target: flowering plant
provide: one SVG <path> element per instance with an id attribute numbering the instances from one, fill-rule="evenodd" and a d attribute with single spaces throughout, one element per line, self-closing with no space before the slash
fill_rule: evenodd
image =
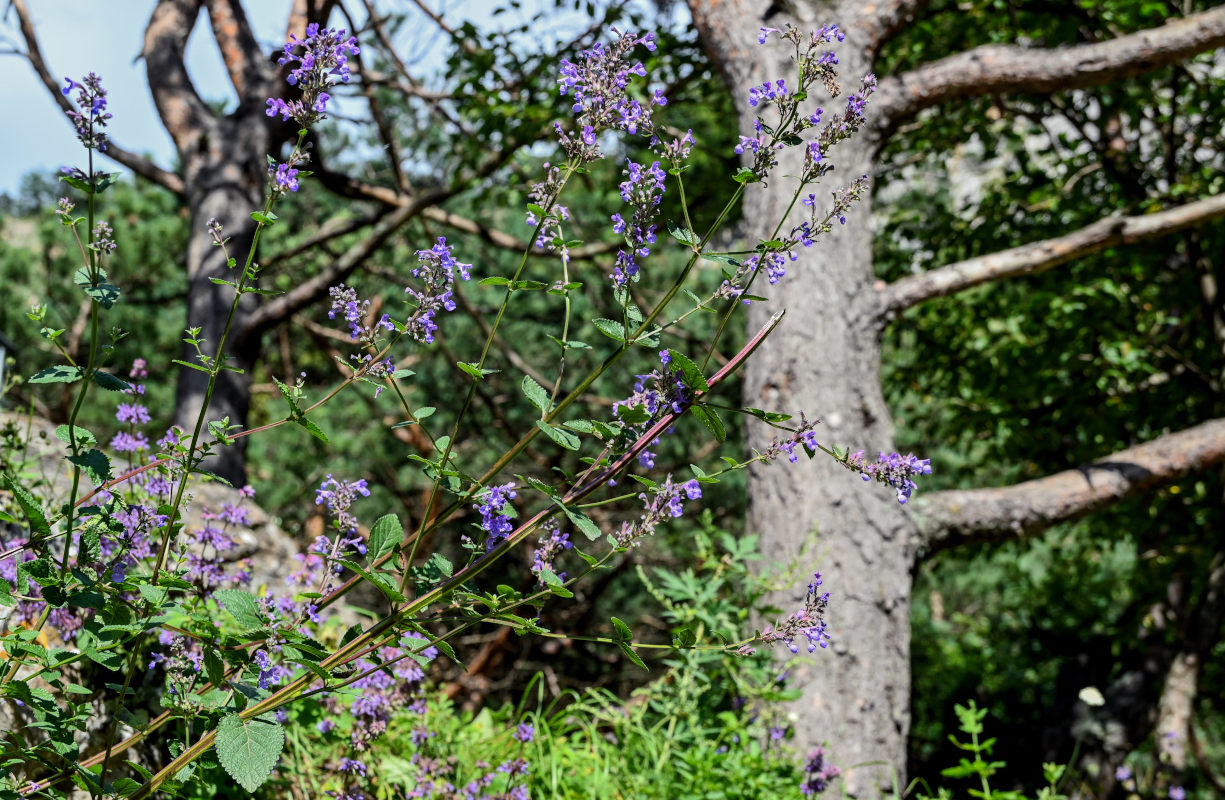
<path id="1" fill-rule="evenodd" d="M 699 231 L 690 218 L 682 180 L 696 140 L 692 132 L 670 136 L 656 115 L 668 104 L 662 89 L 642 89 L 648 72 L 636 54 L 656 49 L 654 35 L 622 32 L 562 63 L 557 90 L 573 101 L 573 119 L 554 126 L 564 163 L 546 166 L 525 210 L 529 243 L 511 276 L 485 275 L 442 237 L 417 253 L 402 313 L 380 312 L 354 285 L 332 286 L 329 319 L 344 320 L 352 347 L 346 381 L 311 404 L 301 379 L 275 382 L 288 408 L 284 420 L 328 441 L 311 414 L 343 389 L 363 382 L 394 397 L 405 419 L 433 445 L 430 455 L 413 455 L 431 484 L 423 516 L 408 530 L 396 514 L 384 514 L 363 530 L 359 501 L 371 494 L 367 479 L 328 475 L 314 495 L 328 523 L 278 584 L 260 586 L 247 565 L 226 560 L 249 517 L 250 487 L 191 521 L 186 514 L 194 483 L 216 451 L 259 431 L 208 418 L 208 402 L 227 369 L 228 325 L 216 343 L 186 331 L 195 358 L 177 363 L 207 375 L 204 405 L 191 429 L 173 428 L 152 443 L 142 397 L 149 366 L 138 360 L 122 378 L 107 369 L 122 331 L 103 344 L 101 320 L 122 294 L 103 266 L 115 248 L 106 223 L 95 222 L 95 204 L 113 177 L 93 169 L 92 153 L 105 147 L 106 96 L 96 75 L 67 87 L 78 91 L 73 121 L 91 162 L 64 179 L 88 198 L 85 218 L 65 199 L 58 212 L 79 245 L 83 265 L 74 278 L 89 300 L 91 339 L 83 364 L 61 347 L 66 363 L 37 373 L 30 383 L 68 383 L 77 394 L 67 423 L 54 431 L 66 447 L 72 482 L 56 512 L 6 472 L 2 484 L 13 499 L 0 564 L 0 601 L 12 607 L 3 636 L 2 687 L 32 732 L 7 742 L 5 796 L 54 796 L 72 782 L 92 796 L 143 798 L 182 786 L 213 757 L 236 782 L 253 792 L 270 776 L 284 744 L 289 710 L 308 697 L 332 715 L 318 720 L 317 735 L 335 737 L 346 754 L 333 764 L 347 798 L 368 797 L 375 770 L 362 757 L 398 713 L 425 715 L 426 670 L 437 657 L 455 658 L 455 637 L 485 622 L 545 636 L 538 612 L 686 511 L 720 477 L 759 462 L 823 453 L 909 497 L 928 462 L 895 454 L 873 463 L 817 440 L 816 423 L 784 414 L 719 405 L 717 393 L 782 319 L 779 313 L 716 371 L 709 366 L 719 340 L 762 272 L 771 284 L 846 213 L 867 187 L 866 175 L 835 191 L 827 209 L 809 189 L 828 174 L 832 150 L 860 127 L 876 80 L 869 75 L 830 120 L 804 106 L 816 84 L 839 96 L 832 45 L 842 35 L 830 25 L 808 36 L 793 28 L 761 31 L 793 45 L 797 75 L 752 88 L 749 102 L 764 114 L 735 150 L 746 159 L 713 226 Z M 358 43 L 344 31 L 312 25 L 282 51 L 296 99 L 269 98 L 266 113 L 301 127 L 287 160 L 269 159 L 267 193 L 248 252 L 232 253 L 223 223 L 212 219 L 201 233 L 226 254 L 233 293 L 230 320 L 246 295 L 264 294 L 256 254 L 279 201 L 309 185 L 309 129 L 326 118 L 332 91 L 347 80 Z M 651 156 L 640 162 L 627 158 L 610 227 L 621 246 L 599 281 L 618 307 L 617 318 L 593 320 L 611 344 L 604 359 L 578 380 L 566 373 L 576 350 L 592 348 L 569 338 L 574 315 L 570 207 L 561 203 L 573 180 L 614 146 L 618 136 L 640 143 Z M 461 444 L 481 434 L 470 415 L 473 399 L 495 369 L 493 347 L 500 327 L 526 295 L 542 292 L 558 300 L 558 366 L 550 387 L 525 374 L 519 385 L 538 416 L 511 447 L 490 463 L 477 463 Z M 432 408 L 412 407 L 403 388 L 414 375 L 394 360 L 399 350 L 438 344 L 463 284 L 476 279 L 503 294 L 478 355 L 455 365 L 467 392 L 449 424 L 437 425 Z M 802 147 L 804 161 L 795 192 L 808 217 L 746 251 L 717 252 L 712 238 L 748 187 L 771 176 L 786 147 Z M 717 440 L 727 435 L 719 410 L 747 413 L 782 431 L 768 450 L 683 477 L 657 466 L 657 447 L 685 414 L 697 417 Z M 830 600 L 817 573 L 799 610 L 744 639 L 681 627 L 671 646 L 746 655 L 763 643 L 816 652 L 830 641 L 825 615 Z M 604 418 L 580 418 L 573 409 L 597 379 L 617 376 L 635 347 L 652 350 L 659 366 L 626 382 L 627 393 Z M 523 797 L 526 763 L 518 758 L 497 766 L 471 787 L 434 789 L 474 797 Z M 115 419 L 124 426 L 108 443 L 76 422 L 94 386 L 120 393 Z M 511 472 L 520 453 L 545 441 L 581 457 L 581 472 Z M 685 266 L 644 310 L 637 295 L 651 280 L 651 258 L 671 238 L 683 251 Z M 374 588 L 386 604 L 378 619 L 336 630 L 342 603 L 359 584 Z M 498 584 L 508 554 L 533 546 L 530 586 Z M 150 673 L 161 676 L 160 713 L 136 721 L 136 689 Z M 717 334 L 695 350 L 680 334 L 699 311 L 718 315 Z M 631 626 L 613 617 L 611 637 L 596 637 L 642 667 Z M 722 269 L 722 282 L 703 298 L 687 288 L 708 263 Z M 616 525 L 600 524 L 594 509 L 630 501 L 641 507 Z M 536 281 L 528 257 L 551 253 L 562 278 Z M 447 534 L 467 553 L 459 565 L 427 545 Z M 108 672 L 98 689 L 73 680 L 85 663 Z M 817 759 L 809 787 L 824 786 L 838 771 Z M 662 221 L 662 198 L 674 190 L 680 219 Z M 45 308 L 29 314 L 56 347 L 61 333 L 47 326 Z M 146 741 L 167 741 L 168 756 L 139 754 Z M 418 790 L 442 773 L 419 762 Z M 524 722 L 514 731 L 517 742 L 530 742 L 534 728 Z M 458 532 L 456 521 L 469 509 L 480 521 Z M 432 736 L 424 725 L 412 735 L 418 745 Z M 682 292 L 693 304 L 677 312 Z M 336 729 L 341 711 L 352 724 Z"/>

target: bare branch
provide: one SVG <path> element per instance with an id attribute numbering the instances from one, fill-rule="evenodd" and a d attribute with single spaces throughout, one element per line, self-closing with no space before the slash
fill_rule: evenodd
<path id="1" fill-rule="evenodd" d="M 1182 478 L 1190 473 L 1225 463 L 1225 418 L 1212 420 L 1122 451 L 1079 468 L 1006 487 L 934 492 L 916 500 L 915 517 L 920 532 L 919 559 L 925 559 L 940 551 L 975 542 L 997 542 L 1034 535 L 1060 522 L 1069 521 Z"/>
<path id="2" fill-rule="evenodd" d="M 43 56 L 25 0 L 13 0 L 13 5 L 19 20 L 19 25 L 26 47 L 25 57 L 38 77 L 60 108 L 66 112 L 74 110 L 71 102 L 62 93 L 60 84 L 53 76 Z M 182 195 L 185 189 L 181 177 L 160 167 L 150 160 L 121 147 L 108 137 L 107 149 L 103 152 L 108 157 L 131 170 L 136 174 L 178 195 Z"/>
<path id="3" fill-rule="evenodd" d="M 1167 235 L 1220 218 L 1225 217 L 1225 193 L 1159 212 L 1131 217 L 1108 217 L 1069 234 L 954 263 L 920 274 L 906 277 L 879 287 L 880 313 L 882 322 L 887 322 L 903 310 L 932 298 L 949 295 L 987 282 L 1040 273 L 1078 258 L 1111 247 L 1133 244 Z"/>
<path id="4" fill-rule="evenodd" d="M 270 80 L 272 71 L 267 53 L 263 52 L 249 23 L 242 5 L 231 0 L 206 0 L 211 27 L 231 83 L 241 101 L 248 101 L 263 91 Z"/>
<path id="5" fill-rule="evenodd" d="M 374 224 L 389 212 L 388 207 L 381 207 L 374 212 L 365 216 L 351 218 L 335 217 L 327 221 L 312 235 L 295 246 L 262 260 L 262 268 L 267 270 L 325 245 L 335 239 L 356 232 Z"/>
<path id="6" fill-rule="evenodd" d="M 528 245 L 526 241 L 507 233 L 438 207 L 425 209 L 422 215 L 430 220 L 447 226 L 459 231 L 475 235 L 489 244 L 521 254 Z M 572 261 L 592 259 L 613 252 L 620 246 L 616 243 L 593 243 L 569 250 L 569 256 Z M 557 253 L 546 251 L 533 247 L 528 255 L 557 259 Z"/>
<path id="7" fill-rule="evenodd" d="M 987 44 L 882 80 L 873 102 L 882 127 L 889 130 L 925 108 L 959 98 L 1009 92 L 1044 93 L 1099 85 L 1143 74 L 1225 45 L 1225 6 L 1169 22 L 1164 26 L 1130 34 L 1106 42 L 1047 49 Z"/>

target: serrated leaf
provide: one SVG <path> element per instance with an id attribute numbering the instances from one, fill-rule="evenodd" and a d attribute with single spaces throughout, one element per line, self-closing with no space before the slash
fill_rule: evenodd
<path id="1" fill-rule="evenodd" d="M 67 460 L 82 469 L 95 486 L 100 486 L 111 479 L 110 460 L 100 450 L 92 449 L 74 456 L 68 456 Z"/>
<path id="2" fill-rule="evenodd" d="M 670 365 L 673 365 L 682 372 L 685 384 L 694 391 L 706 391 L 710 388 L 708 383 L 699 367 L 690 359 L 681 352 L 669 349 L 668 352 L 671 358 Z"/>
<path id="3" fill-rule="evenodd" d="M 203 664 L 205 669 L 205 673 L 210 683 L 215 687 L 220 688 L 225 686 L 225 665 L 218 651 L 211 647 L 203 647 Z"/>
<path id="4" fill-rule="evenodd" d="M 225 771 L 249 792 L 255 792 L 267 779 L 276 765 L 284 745 L 285 734 L 283 729 L 269 714 L 246 721 L 234 713 L 222 718 L 217 728 L 216 745 L 219 760 Z"/>
<path id="5" fill-rule="evenodd" d="M 26 490 L 17 484 L 7 475 L 0 474 L 0 478 L 6 487 L 16 498 L 29 522 L 31 533 L 38 535 L 48 535 L 50 531 L 50 526 L 40 503 Z"/>
<path id="6" fill-rule="evenodd" d="M 72 434 L 75 434 L 77 445 L 84 445 L 96 444 L 96 438 L 93 433 L 86 429 L 78 426 L 60 425 L 56 429 L 56 437 L 66 444 L 72 444 Z"/>
<path id="7" fill-rule="evenodd" d="M 619 322 L 610 319 L 602 318 L 597 318 L 592 321 L 595 327 L 603 334 L 608 337 L 623 343 L 626 339 L 625 327 Z"/>
<path id="8" fill-rule="evenodd" d="M 624 655 L 633 663 L 643 669 L 649 671 L 645 664 L 635 651 L 628 643 L 620 642 L 619 646 Z"/>
<path id="9" fill-rule="evenodd" d="M 616 617 L 612 617 L 611 620 L 620 641 L 628 641 L 632 640 L 633 636 L 631 628 L 623 621 Z"/>
<path id="10" fill-rule="evenodd" d="M 736 182 L 744 184 L 759 181 L 760 179 L 754 171 L 747 167 L 741 167 L 732 177 Z"/>
<path id="11" fill-rule="evenodd" d="M 569 519 L 579 531 L 583 533 L 588 539 L 593 541 L 599 539 L 602 533 L 597 525 L 585 514 L 582 511 L 565 506 L 559 500 L 555 500 Z"/>
<path id="12" fill-rule="evenodd" d="M 542 386 L 529 376 L 524 375 L 522 382 L 522 389 L 526 397 L 535 407 L 543 412 L 547 413 L 549 409 L 549 394 Z"/>
<path id="13" fill-rule="evenodd" d="M 105 309 L 110 309 L 119 299 L 121 292 L 120 288 L 108 282 L 106 272 L 98 269 L 96 281 L 87 267 L 81 267 L 74 275 L 74 282 L 83 290 L 86 295 L 97 302 Z"/>
<path id="14" fill-rule="evenodd" d="M 338 563 L 354 572 L 377 588 L 393 603 L 406 602 L 405 598 L 391 578 L 382 573 L 370 572 L 354 562 L 338 558 Z"/>
<path id="15" fill-rule="evenodd" d="M 485 369 L 474 363 L 462 362 L 457 362 L 457 366 L 463 371 L 478 380 L 482 380 L 487 375 L 497 372 L 498 370 Z"/>
<path id="16" fill-rule="evenodd" d="M 697 418 L 705 425 L 718 442 L 723 442 L 726 438 L 726 428 L 716 410 L 702 405 L 692 406 L 692 411 Z"/>
<path id="17" fill-rule="evenodd" d="M 214 592 L 214 598 L 231 614 L 244 630 L 249 630 L 260 627 L 265 623 L 259 608 L 258 602 L 254 596 L 248 592 L 236 589 L 223 589 Z"/>
<path id="18" fill-rule="evenodd" d="M 116 376 L 101 370 L 96 370 L 93 376 L 95 383 L 101 388 L 105 390 L 118 392 L 130 389 L 129 383 Z"/>
<path id="19" fill-rule="evenodd" d="M 559 428 L 557 428 L 541 420 L 536 420 L 535 425 L 542 431 L 552 440 L 559 445 L 570 450 L 578 450 L 581 444 L 579 438 L 574 434 Z"/>
<path id="20" fill-rule="evenodd" d="M 367 557 L 370 563 L 374 563 L 391 551 L 404 539 L 404 533 L 402 525 L 398 518 L 391 513 L 378 519 L 371 528 L 367 552 Z"/>
<path id="21" fill-rule="evenodd" d="M 58 365 L 43 370 L 30 377 L 28 382 L 33 384 L 50 383 L 73 383 L 81 379 L 83 372 L 82 367 L 72 367 L 65 365 Z"/>
<path id="22" fill-rule="evenodd" d="M 325 433 L 312 421 L 304 417 L 294 418 L 294 422 L 305 429 L 314 436 L 325 443 L 330 442 Z"/>
<path id="23" fill-rule="evenodd" d="M 679 226 L 674 222 L 670 220 L 667 224 L 669 234 L 675 239 L 685 245 L 691 247 L 697 246 L 699 242 L 692 232 Z"/>

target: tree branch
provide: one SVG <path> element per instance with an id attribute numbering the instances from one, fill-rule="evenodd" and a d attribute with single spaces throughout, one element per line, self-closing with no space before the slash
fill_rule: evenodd
<path id="1" fill-rule="evenodd" d="M 1084 467 L 1007 487 L 943 491 L 916 498 L 915 519 L 919 529 L 918 557 L 921 561 L 940 551 L 976 542 L 999 542 L 1039 533 L 1058 523 L 1073 520 L 1123 500 L 1180 479 L 1193 472 L 1225 462 L 1225 419 L 1215 419 L 1119 452 Z"/>
<path id="2" fill-rule="evenodd" d="M 1108 217 L 1069 234 L 954 263 L 919 274 L 902 278 L 878 288 L 880 305 L 879 312 L 882 323 L 890 320 L 903 310 L 935 297 L 950 295 L 987 282 L 1040 273 L 1078 258 L 1111 247 L 1133 244 L 1167 235 L 1194 226 L 1225 217 L 1225 193 L 1159 212 L 1131 217 Z"/>
<path id="3" fill-rule="evenodd" d="M 211 27 L 231 83 L 241 101 L 247 101 L 262 92 L 271 78 L 268 54 L 264 53 L 255 36 L 242 5 L 231 0 L 206 0 Z"/>
<path id="4" fill-rule="evenodd" d="M 885 0 L 876 5 L 876 12 L 870 12 L 867 23 L 870 30 L 868 46 L 872 53 L 876 54 L 902 30 L 914 21 L 917 15 L 923 12 L 932 0 Z"/>
<path id="5" fill-rule="evenodd" d="M 872 103 L 883 128 L 890 130 L 923 109 L 963 97 L 1012 92 L 1045 93 L 1099 85 L 1142 74 L 1225 45 L 1225 7 L 1220 7 L 1170 22 L 1161 27 L 1126 35 L 1106 42 L 1047 49 L 1000 45 L 985 45 L 922 66 L 908 72 L 882 80 Z"/>
<path id="6" fill-rule="evenodd" d="M 74 110 L 72 103 L 61 92 L 62 86 L 53 76 L 43 56 L 25 0 L 13 0 L 13 6 L 17 14 L 22 35 L 26 45 L 25 57 L 40 80 L 63 111 L 67 112 Z M 131 170 L 136 174 L 180 196 L 185 192 L 184 184 L 181 177 L 160 167 L 152 161 L 120 146 L 108 137 L 107 148 L 103 154 Z"/>
<path id="7" fill-rule="evenodd" d="M 197 92 L 188 74 L 185 63 L 186 46 L 200 9 L 201 0 L 164 0 L 156 5 L 146 29 L 142 54 L 145 60 L 149 87 L 162 122 L 180 153 L 188 152 L 199 138 L 214 132 L 215 118 Z"/>

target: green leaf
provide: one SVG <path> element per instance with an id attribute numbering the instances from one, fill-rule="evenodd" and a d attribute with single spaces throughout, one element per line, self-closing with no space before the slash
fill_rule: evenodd
<path id="1" fill-rule="evenodd" d="M 708 260 L 734 267 L 739 267 L 742 261 L 729 255 L 714 253 L 703 253 L 702 257 Z"/>
<path id="2" fill-rule="evenodd" d="M 225 665 L 218 651 L 211 647 L 203 647 L 203 663 L 206 675 L 210 683 L 215 687 L 220 688 L 225 686 Z"/>
<path id="3" fill-rule="evenodd" d="M 669 233 L 672 237 L 683 244 L 692 248 L 697 246 L 699 242 L 692 232 L 679 226 L 674 221 L 669 221 L 667 225 Z"/>
<path id="4" fill-rule="evenodd" d="M 494 370 L 481 368 L 477 363 L 457 362 L 457 366 L 466 373 L 478 380 L 482 380 L 486 375 L 498 372 L 498 370 Z"/>
<path id="5" fill-rule="evenodd" d="M 522 389 L 526 397 L 535 407 L 543 412 L 547 413 L 550 405 L 548 392 L 539 384 L 529 376 L 525 375 L 522 381 Z"/>
<path id="6" fill-rule="evenodd" d="M 65 365 L 58 365 L 43 370 L 37 373 L 27 381 L 32 384 L 51 383 L 73 383 L 81 379 L 84 370 L 80 367 L 72 367 Z"/>
<path id="7" fill-rule="evenodd" d="M 405 603 L 406 599 L 394 582 L 387 574 L 368 571 L 359 565 L 351 561 L 343 559 L 337 559 L 338 563 L 354 572 L 377 588 L 393 603 Z"/>
<path id="8" fill-rule="evenodd" d="M 628 641 L 632 640 L 633 636 L 631 628 L 625 623 L 617 617 L 612 617 L 611 620 L 617 635 L 616 638 L 619 641 Z"/>
<path id="9" fill-rule="evenodd" d="M 297 424 L 305 429 L 314 436 L 325 443 L 330 442 L 325 433 L 312 421 L 304 417 L 299 417 L 292 420 Z"/>
<path id="10" fill-rule="evenodd" d="M 563 511 L 575 527 L 585 535 L 588 539 L 593 541 L 598 539 L 603 535 L 599 528 L 588 516 L 578 509 L 573 509 L 564 505 L 560 501 L 555 499 L 555 502 L 561 507 Z"/>
<path id="11" fill-rule="evenodd" d="M 626 341 L 626 336 L 625 327 L 619 322 L 609 319 L 603 318 L 597 318 L 592 321 L 596 328 L 603 334 L 617 341 L 622 342 Z"/>
<path id="12" fill-rule="evenodd" d="M 254 793 L 267 779 L 276 765 L 284 745 L 285 735 L 283 728 L 269 714 L 246 721 L 234 713 L 222 718 L 217 728 L 216 745 L 219 760 L 225 771 L 249 792 Z"/>
<path id="13" fill-rule="evenodd" d="M 710 388 L 708 383 L 699 367 L 688 357 L 678 351 L 669 349 L 668 351 L 671 357 L 671 364 L 681 371 L 686 385 L 694 391 L 706 391 Z"/>
<path id="14" fill-rule="evenodd" d="M 737 172 L 733 174 L 733 180 L 739 183 L 745 184 L 753 182 L 758 182 L 760 179 L 753 170 L 747 167 L 741 167 Z"/>
<path id="15" fill-rule="evenodd" d="M 378 519 L 371 529 L 367 552 L 368 562 L 373 563 L 392 551 L 404 539 L 404 533 L 402 525 L 397 517 L 391 513 Z"/>
<path id="16" fill-rule="evenodd" d="M 512 284 L 511 280 L 505 277 L 495 276 L 491 276 L 483 279 L 478 282 L 478 285 L 483 286 L 508 286 Z"/>
<path id="17" fill-rule="evenodd" d="M 50 531 L 50 526 L 39 502 L 27 491 L 16 483 L 7 475 L 0 475 L 6 488 L 13 493 L 30 523 L 30 529 L 33 534 L 40 535 L 48 535 Z"/>
<path id="18" fill-rule="evenodd" d="M 72 434 L 75 433 L 76 440 L 78 445 L 85 444 L 87 445 L 96 443 L 96 438 L 93 433 L 86 429 L 78 426 L 59 425 L 56 430 L 56 437 L 66 444 L 72 444 Z"/>
<path id="19" fill-rule="evenodd" d="M 701 405 L 696 405 L 692 407 L 692 411 L 697 418 L 705 425 L 718 442 L 723 442 L 726 438 L 726 431 L 725 426 L 717 412 L 712 408 Z"/>
<path id="20" fill-rule="evenodd" d="M 572 433 L 559 428 L 554 427 L 541 420 L 536 420 L 535 424 L 541 430 L 551 439 L 560 446 L 570 450 L 578 450 L 580 446 L 580 441 L 578 437 Z"/>
<path id="21" fill-rule="evenodd" d="M 110 309 L 118 300 L 122 290 L 107 281 L 108 275 L 102 270 L 97 270 L 97 281 L 92 277 L 88 268 L 82 266 L 74 275 L 74 282 L 83 289 L 84 293 L 92 299 L 96 301 L 105 309 Z"/>
<path id="22" fill-rule="evenodd" d="M 93 376 L 95 383 L 103 389 L 110 391 L 125 391 L 130 388 L 129 384 L 116 376 L 101 370 L 97 370 Z"/>
<path id="23" fill-rule="evenodd" d="M 619 646 L 624 655 L 633 663 L 644 670 L 648 670 L 648 668 L 632 647 L 628 643 L 620 642 Z"/>
<path id="24" fill-rule="evenodd" d="M 261 627 L 264 623 L 257 599 L 248 592 L 236 589 L 224 589 L 215 591 L 214 596 L 221 605 L 231 614 L 244 630 L 249 630 Z"/>
<path id="25" fill-rule="evenodd" d="M 100 450 L 92 449 L 74 456 L 68 456 L 67 460 L 82 469 L 90 480 L 96 486 L 100 486 L 111 479 L 110 461 Z"/>

